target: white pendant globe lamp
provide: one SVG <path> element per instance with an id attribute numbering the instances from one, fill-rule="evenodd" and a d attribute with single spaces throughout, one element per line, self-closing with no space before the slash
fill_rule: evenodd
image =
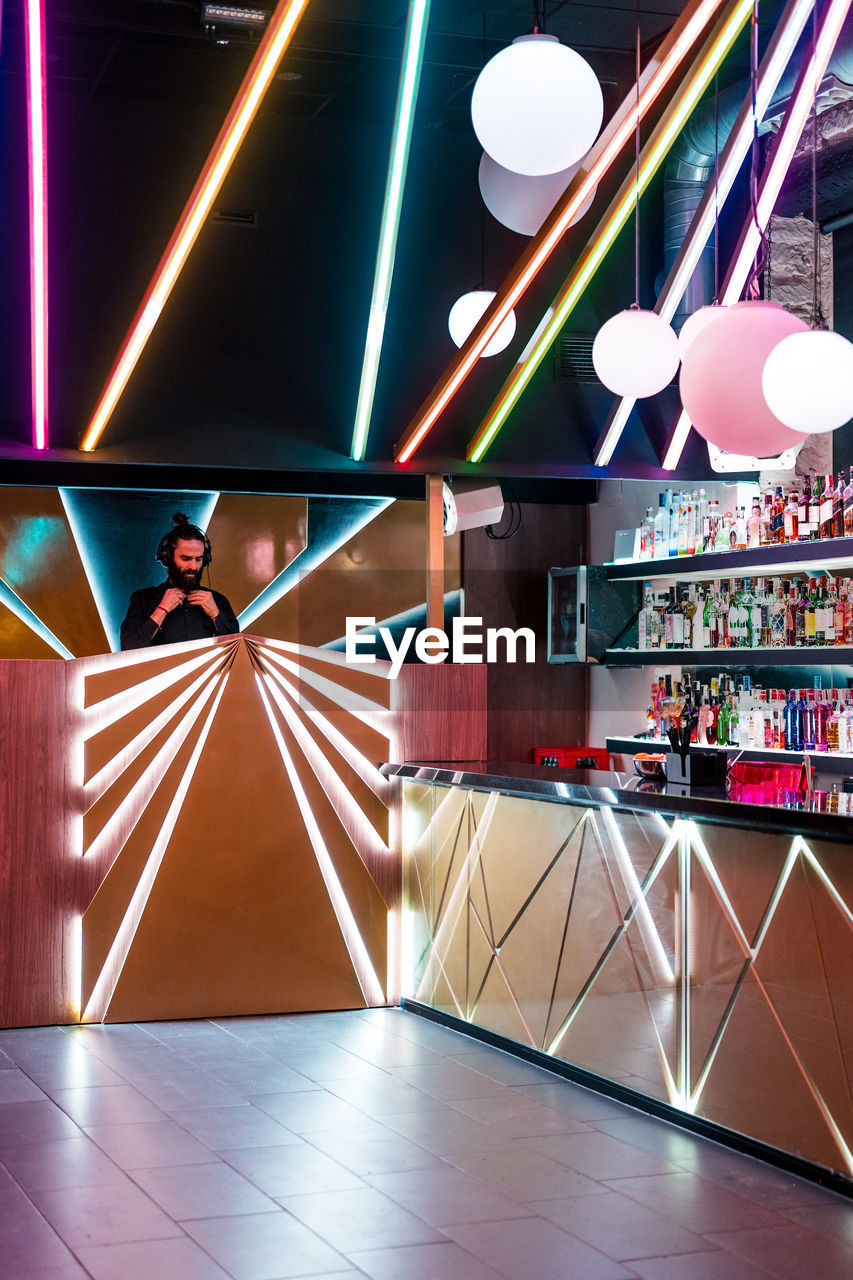
<path id="1" fill-rule="evenodd" d="M 484 150 L 502 167 L 519 174 L 538 175 L 558 173 L 581 160 L 598 135 L 603 119 L 603 94 L 592 66 L 574 50 L 560 43 L 557 38 L 537 31 L 520 37 L 489 60 L 479 75 L 472 94 L 471 111 L 474 130 Z"/>
<path id="2" fill-rule="evenodd" d="M 679 363 L 678 339 L 673 329 L 655 312 L 634 306 L 619 312 L 604 324 L 598 332 L 593 344 L 592 359 L 598 379 L 617 396 L 644 398 L 657 394 L 675 377 Z"/>
<path id="3" fill-rule="evenodd" d="M 787 428 L 808 435 L 833 431 L 853 418 L 853 344 L 840 334 L 829 330 L 817 328 L 795 333 L 782 339 L 771 351 L 765 362 L 762 374 L 762 390 L 769 409 Z"/>
<path id="4" fill-rule="evenodd" d="M 683 360 L 691 344 L 707 326 L 725 314 L 726 308 L 724 304 L 715 303 L 704 305 L 687 317 L 678 334 L 679 357 Z"/>
<path id="5" fill-rule="evenodd" d="M 537 176 L 523 175 L 505 168 L 484 151 L 479 167 L 478 175 L 480 192 L 485 205 L 496 220 L 506 227 L 520 234 L 531 236 L 538 231 L 580 168 L 581 161 L 556 173 Z M 572 218 L 570 225 L 574 225 L 591 207 L 597 190 L 593 187 L 588 197 Z"/>
<path id="6" fill-rule="evenodd" d="M 462 346 L 481 318 L 496 295 L 494 291 L 479 289 L 463 294 L 453 305 L 448 316 L 448 327 L 452 340 L 458 348 Z M 514 311 L 510 311 L 481 353 L 481 357 L 492 356 L 504 350 L 512 340 L 516 327 L 516 319 Z"/>

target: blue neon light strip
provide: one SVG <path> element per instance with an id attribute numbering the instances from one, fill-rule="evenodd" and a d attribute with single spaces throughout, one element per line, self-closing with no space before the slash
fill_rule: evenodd
<path id="1" fill-rule="evenodd" d="M 430 0 L 410 0 L 402 67 L 381 225 L 373 290 L 368 323 L 364 358 L 356 411 L 351 457 L 358 462 L 364 458 L 377 380 L 393 272 L 402 201 L 429 16 Z"/>
<path id="2" fill-rule="evenodd" d="M 0 578 L 0 602 L 4 605 L 30 629 L 41 638 L 61 657 L 71 660 L 74 656 L 46 625 L 24 602 L 6 582 Z"/>

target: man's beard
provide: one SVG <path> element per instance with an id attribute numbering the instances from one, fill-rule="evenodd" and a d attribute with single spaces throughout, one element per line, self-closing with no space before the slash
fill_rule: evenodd
<path id="1" fill-rule="evenodd" d="M 200 588 L 201 584 L 201 572 L 192 570 L 182 571 L 173 568 L 170 573 L 170 577 L 174 585 L 188 594 Z"/>

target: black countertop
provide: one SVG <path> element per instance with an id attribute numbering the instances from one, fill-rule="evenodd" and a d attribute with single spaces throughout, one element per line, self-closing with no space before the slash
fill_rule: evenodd
<path id="1" fill-rule="evenodd" d="M 739 799 L 722 788 L 704 788 L 644 780 L 633 774 L 585 769 L 574 769 L 489 761 L 441 762 L 385 763 L 380 771 L 387 777 L 486 791 L 556 803 L 617 807 L 621 809 L 648 809 L 665 815 L 721 822 L 735 827 L 792 835 L 803 834 L 853 845 L 853 816 L 827 811 L 832 799 L 824 792 L 817 792 L 788 804 L 756 801 L 754 790 L 749 792 L 750 799 Z M 847 796 L 837 798 L 843 804 Z"/>

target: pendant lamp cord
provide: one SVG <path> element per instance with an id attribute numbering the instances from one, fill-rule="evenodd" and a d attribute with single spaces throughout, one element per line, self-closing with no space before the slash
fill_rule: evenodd
<path id="1" fill-rule="evenodd" d="M 715 211 L 714 218 L 714 304 L 718 304 L 719 298 L 719 106 L 718 77 L 715 73 L 714 82 L 714 117 L 715 139 L 715 177 L 714 200 Z"/>
<path id="2" fill-rule="evenodd" d="M 745 297 L 750 300 L 757 300 L 760 296 L 759 279 L 764 268 L 768 253 L 767 238 L 758 218 L 758 172 L 760 157 L 757 105 L 758 55 L 758 24 L 759 0 L 754 0 L 751 23 L 751 84 L 753 131 L 750 182 L 750 195 L 753 221 L 759 233 L 759 244 L 751 271 L 744 290 Z"/>
<path id="3" fill-rule="evenodd" d="M 635 294 L 634 307 L 640 309 L 640 298 L 640 148 L 641 142 L 640 109 L 641 44 L 640 2 L 637 0 L 636 75 L 636 115 L 635 138 L 635 275 Z"/>
<path id="4" fill-rule="evenodd" d="M 824 331 L 828 326 L 822 311 L 821 264 L 820 231 L 817 212 L 817 156 L 818 134 L 817 111 L 817 87 L 816 85 L 812 106 L 812 153 L 811 157 L 813 248 L 813 292 L 811 328 Z M 814 4 L 812 20 L 812 62 L 816 62 L 817 28 L 817 3 Z"/>
<path id="5" fill-rule="evenodd" d="M 534 0 L 534 26 L 533 28 L 534 34 L 545 34 L 546 28 L 545 0 Z"/>

